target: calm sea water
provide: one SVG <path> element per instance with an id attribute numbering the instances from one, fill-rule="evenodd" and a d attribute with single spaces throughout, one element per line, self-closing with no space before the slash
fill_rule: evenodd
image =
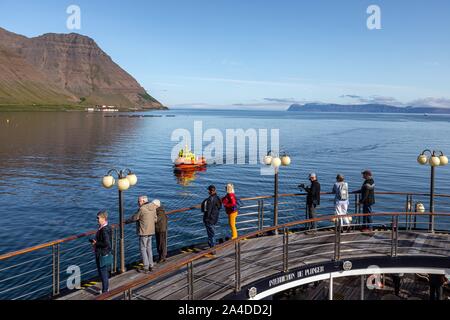
<path id="1" fill-rule="evenodd" d="M 282 148 L 288 150 L 292 158 L 292 166 L 281 169 L 280 180 L 280 192 L 286 193 L 297 192 L 296 185 L 307 180 L 307 174 L 311 171 L 317 172 L 324 191 L 331 190 L 335 175 L 343 172 L 353 190 L 361 185 L 360 171 L 365 168 L 373 169 L 378 191 L 393 191 L 428 192 L 429 168 L 419 166 L 416 161 L 419 152 L 426 148 L 440 149 L 450 154 L 450 117 L 437 115 L 307 114 L 289 112 L 172 110 L 165 112 L 142 113 L 163 116 L 135 118 L 127 115 L 109 117 L 99 113 L 92 114 L 72 112 L 50 113 L 0 113 L 0 234 L 0 254 L 93 229 L 97 210 L 105 208 L 111 212 L 111 221 L 117 222 L 117 192 L 101 188 L 101 177 L 111 168 L 131 168 L 138 175 L 139 183 L 125 194 L 126 216 L 135 211 L 137 195 L 146 194 L 151 198 L 159 198 L 169 210 L 197 204 L 206 196 L 206 186 L 216 184 L 221 192 L 228 181 L 233 182 L 240 198 L 273 193 L 273 177 L 260 175 L 260 165 L 211 165 L 206 171 L 182 178 L 174 175 L 170 154 L 176 143 L 170 140 L 174 129 L 183 128 L 193 131 L 194 121 L 202 121 L 204 130 L 215 127 L 225 133 L 225 129 L 280 129 L 280 143 Z M 437 169 L 437 192 L 450 194 L 450 166 Z M 167 113 L 176 117 L 166 117 Z"/>

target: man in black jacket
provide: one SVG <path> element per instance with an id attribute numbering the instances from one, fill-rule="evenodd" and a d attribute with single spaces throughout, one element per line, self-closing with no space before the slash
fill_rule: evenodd
<path id="1" fill-rule="evenodd" d="M 372 226 L 373 220 L 371 215 L 372 211 L 372 207 L 375 203 L 375 184 L 371 170 L 364 170 L 362 174 L 364 182 L 360 190 L 355 192 L 361 194 L 360 204 L 363 205 L 363 213 L 369 215 L 363 217 L 363 227 L 362 232 L 368 232 L 372 231 L 373 227 Z"/>
<path id="2" fill-rule="evenodd" d="M 319 182 L 318 182 L 316 173 L 312 173 L 308 176 L 311 183 L 310 187 L 306 187 L 303 183 L 299 187 L 303 189 L 307 192 L 307 197 L 306 201 L 307 209 L 307 219 L 316 219 L 316 209 L 320 204 L 320 197 L 321 187 Z M 309 229 L 316 229 L 317 225 L 315 221 L 309 224 Z"/>
<path id="3" fill-rule="evenodd" d="M 210 248 L 215 247 L 215 225 L 217 224 L 219 217 L 219 212 L 222 207 L 222 203 L 219 197 L 216 192 L 216 187 L 212 185 L 208 186 L 209 197 L 202 202 L 201 209 L 203 213 L 203 221 L 205 225 L 208 237 L 208 244 Z"/>
<path id="4" fill-rule="evenodd" d="M 98 272 L 102 282 L 102 289 L 101 293 L 108 292 L 109 288 L 109 265 L 102 265 L 104 261 L 104 257 L 108 257 L 111 253 L 111 248 L 112 230 L 108 223 L 108 215 L 106 211 L 100 211 L 97 215 L 97 220 L 99 228 L 96 234 L 95 239 L 92 239 L 91 242 L 94 248 L 95 252 L 96 263 Z"/>

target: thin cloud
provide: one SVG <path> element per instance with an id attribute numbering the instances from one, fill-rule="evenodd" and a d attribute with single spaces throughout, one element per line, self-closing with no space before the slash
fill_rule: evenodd
<path id="1" fill-rule="evenodd" d="M 262 100 L 269 102 L 279 103 L 286 104 L 296 104 L 305 103 L 308 101 L 304 100 L 300 100 L 292 98 L 265 98 Z"/>
<path id="2" fill-rule="evenodd" d="M 384 104 L 398 106 L 405 106 L 404 103 L 400 102 L 400 101 L 393 97 L 383 96 L 375 96 L 365 97 L 357 95 L 351 94 L 346 94 L 348 95 L 343 95 L 339 97 L 342 98 L 347 98 L 351 99 L 356 100 L 357 103 L 372 104 Z"/>
<path id="3" fill-rule="evenodd" d="M 438 98 L 428 97 L 426 98 L 421 99 L 417 99 L 415 100 L 410 102 L 410 105 L 419 107 L 420 106 L 425 106 L 443 108 L 450 108 L 450 99 L 442 97 L 443 98 Z"/>

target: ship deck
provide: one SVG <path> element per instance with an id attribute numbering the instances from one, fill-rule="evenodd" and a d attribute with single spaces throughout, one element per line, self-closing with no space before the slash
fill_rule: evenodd
<path id="1" fill-rule="evenodd" d="M 180 300 L 192 298 L 214 300 L 221 299 L 235 292 L 235 273 L 236 259 L 235 246 L 229 246 L 216 252 L 215 256 L 207 256 L 195 261 L 192 283 L 195 289 L 194 294 L 189 292 L 189 270 L 185 268 L 176 268 L 177 264 L 198 254 L 194 252 L 181 254 L 168 258 L 164 264 L 156 264 L 152 274 L 147 275 L 131 270 L 110 279 L 110 289 L 125 287 L 131 283 L 140 281 L 149 283 L 132 290 L 132 299 L 157 300 L 161 299 Z M 284 236 L 280 234 L 240 240 L 240 285 L 244 286 L 263 278 L 285 271 L 283 263 L 284 248 L 283 243 Z M 304 265 L 313 265 L 334 259 L 335 230 L 320 230 L 315 234 L 308 234 L 304 232 L 289 232 L 289 256 L 287 268 L 290 269 Z M 373 256 L 384 256 L 389 257 L 392 253 L 392 234 L 390 230 L 378 230 L 371 233 L 363 233 L 355 230 L 350 233 L 341 233 L 340 254 L 348 260 Z M 450 249 L 450 240 L 447 234 L 404 231 L 398 241 L 396 257 L 417 256 L 437 256 L 448 257 Z M 96 299 L 99 291 L 99 284 L 80 290 L 59 298 L 63 300 L 83 300 Z M 123 299 L 123 295 L 117 295 L 113 298 Z"/>

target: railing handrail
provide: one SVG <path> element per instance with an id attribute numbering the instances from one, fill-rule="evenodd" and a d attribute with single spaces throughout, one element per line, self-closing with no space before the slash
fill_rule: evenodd
<path id="1" fill-rule="evenodd" d="M 8 259 L 17 256 L 36 251 L 42 249 L 51 247 L 59 244 L 64 243 L 75 240 L 85 237 L 93 235 L 98 231 L 96 230 L 92 230 L 76 235 L 74 235 L 64 238 L 48 242 L 30 247 L 11 252 L 0 255 L 0 261 Z M 430 193 L 401 192 L 375 192 L 375 194 L 380 195 L 402 195 L 425 196 L 429 196 Z M 185 212 L 196 209 L 200 209 L 201 205 L 196 205 L 194 206 L 188 207 L 172 210 L 167 212 L 166 214 L 169 215 L 177 213 Z M 267 199 L 273 199 L 275 195 L 264 195 L 255 197 L 241 198 L 242 201 L 247 201 Z M 279 194 L 278 197 L 287 197 L 306 196 L 306 193 L 290 193 L 286 194 Z M 439 197 L 450 198 L 450 195 L 446 194 L 435 194 L 434 197 Z M 328 192 L 321 192 L 321 195 L 331 195 L 334 193 Z M 119 224 L 110 224 L 114 228 L 119 227 Z M 358 192 L 350 192 L 350 194 L 358 194 Z"/>
<path id="2" fill-rule="evenodd" d="M 317 218 L 301 220 L 291 222 L 280 225 L 269 227 L 240 236 L 239 237 L 207 249 L 203 251 L 182 259 L 175 263 L 136 280 L 130 282 L 113 289 L 96 297 L 95 300 L 106 300 L 132 289 L 146 284 L 155 279 L 170 272 L 175 271 L 195 261 L 203 258 L 213 252 L 217 252 L 235 244 L 237 242 L 263 234 L 269 233 L 278 230 L 292 227 L 303 224 L 324 221 L 328 221 L 336 219 L 337 215 L 328 215 Z M 450 216 L 450 213 L 434 213 L 428 212 L 424 213 L 412 212 L 381 212 L 383 213 L 361 214 L 349 214 L 345 217 L 358 217 L 371 216 L 375 217 L 412 215 L 441 216 Z"/>

